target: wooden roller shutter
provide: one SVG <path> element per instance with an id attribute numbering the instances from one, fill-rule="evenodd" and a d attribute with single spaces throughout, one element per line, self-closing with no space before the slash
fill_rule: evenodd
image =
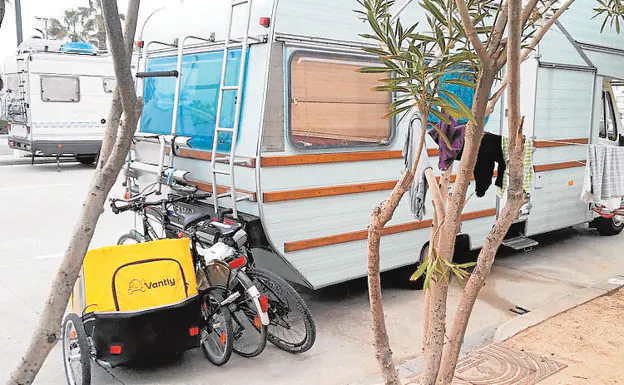
<path id="1" fill-rule="evenodd" d="M 383 116 L 387 115 L 391 99 L 390 94 L 373 91 L 373 87 L 380 85 L 379 79 L 385 75 L 359 73 L 357 69 L 375 64 L 354 58 L 335 56 L 310 56 L 310 54 L 299 54 L 293 57 L 290 70 L 291 76 L 291 135 L 296 136 L 347 141 L 376 143 L 388 140 L 391 135 L 391 121 Z"/>

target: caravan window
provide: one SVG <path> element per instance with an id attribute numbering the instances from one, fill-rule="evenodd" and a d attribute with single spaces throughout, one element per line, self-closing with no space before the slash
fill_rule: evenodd
<path id="1" fill-rule="evenodd" d="M 610 140 L 614 141 L 618 140 L 615 111 L 613 102 L 611 96 L 610 92 L 603 92 L 602 97 L 601 114 L 600 118 L 599 137 L 603 138 L 607 138 Z"/>
<path id="2" fill-rule="evenodd" d="M 115 89 L 116 85 L 116 79 L 114 78 L 104 78 L 103 80 L 103 84 L 104 92 L 109 93 L 113 93 Z"/>
<path id="3" fill-rule="evenodd" d="M 75 77 L 59 76 L 41 76 L 41 97 L 44 102 L 80 102 L 80 95 L 79 78 Z"/>
<path id="4" fill-rule="evenodd" d="M 290 77 L 289 132 L 292 143 L 298 148 L 321 148 L 366 146 L 387 144 L 393 135 L 393 120 L 384 118 L 388 112 L 392 94 L 373 91 L 373 87 L 380 85 L 378 74 L 362 74 L 356 71 L 361 67 L 375 65 L 370 60 L 351 56 L 305 52 L 295 53 L 290 62 Z"/>

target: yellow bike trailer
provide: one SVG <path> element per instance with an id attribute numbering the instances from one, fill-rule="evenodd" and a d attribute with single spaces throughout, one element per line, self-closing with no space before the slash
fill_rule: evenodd
<path id="1" fill-rule="evenodd" d="M 80 351 L 89 350 L 92 358 L 105 363 L 112 367 L 170 353 L 174 354 L 199 346 L 200 306 L 196 276 L 188 238 L 159 240 L 151 242 L 105 247 L 88 251 L 80 277 L 71 299 L 73 313 L 66 317 L 63 332 L 81 344 Z M 82 343 L 76 334 L 86 334 L 87 344 Z"/>

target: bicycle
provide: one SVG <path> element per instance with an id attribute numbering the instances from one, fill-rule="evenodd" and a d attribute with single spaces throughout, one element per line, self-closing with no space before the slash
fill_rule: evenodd
<path id="1" fill-rule="evenodd" d="M 236 267 L 245 273 L 268 300 L 268 322 L 267 338 L 274 346 L 291 353 L 303 353 L 312 347 L 316 338 L 316 326 L 310 311 L 303 299 L 288 282 L 272 272 L 256 267 L 244 229 L 245 225 L 244 221 L 225 224 L 225 216 L 231 213 L 231 209 L 222 210 L 214 219 L 212 211 L 206 210 L 184 216 L 186 221 L 192 221 L 197 228 L 209 236 L 202 238 L 195 238 L 194 244 L 199 244 L 205 247 L 211 247 L 220 243 L 224 243 L 245 257 L 244 264 Z M 176 229 L 168 218 L 175 212 L 163 211 L 167 215 L 154 215 L 155 219 L 160 222 L 167 237 L 176 237 Z M 135 231 L 127 234 L 127 238 L 143 237 Z M 150 227 L 145 225 L 146 215 L 144 215 L 144 234 L 148 234 Z"/>
<path id="2" fill-rule="evenodd" d="M 216 243 L 222 237 L 225 243 L 237 248 L 237 250 L 247 256 L 248 261 L 244 268 L 247 275 L 268 299 L 269 304 L 268 308 L 269 316 L 268 339 L 271 343 L 282 350 L 292 353 L 303 353 L 312 347 L 316 338 L 316 326 L 310 311 L 304 300 L 288 282 L 279 276 L 267 270 L 256 267 L 254 259 L 248 244 L 246 235 L 238 235 L 244 232 L 244 224 L 239 223 L 227 224 L 223 223 L 226 215 L 231 213 L 232 209 L 226 209 L 219 214 L 218 218 L 219 224 L 215 238 Z M 233 241 L 244 237 L 245 242 Z"/>
<path id="3" fill-rule="evenodd" d="M 233 328 L 233 351 L 244 357 L 253 357 L 258 355 L 265 349 L 267 337 L 267 327 L 269 323 L 267 298 L 260 294 L 254 283 L 239 269 L 245 261 L 243 257 L 227 250 L 206 249 L 198 247 L 197 218 L 192 216 L 187 217 L 181 229 L 174 229 L 170 222 L 170 205 L 180 202 L 190 202 L 199 200 L 212 196 L 208 193 L 186 192 L 179 192 L 178 196 L 171 194 L 165 199 L 153 202 L 147 202 L 146 197 L 151 194 L 142 193 L 131 199 L 111 199 L 111 206 L 115 214 L 130 210 L 134 211 L 141 216 L 143 225 L 143 235 L 134 230 L 120 237 L 118 244 L 123 244 L 131 242 L 143 242 L 160 239 L 150 220 L 150 216 L 160 222 L 167 238 L 188 237 L 191 241 L 191 250 L 194 261 L 199 264 L 197 268 L 197 276 L 203 279 L 203 269 L 200 263 L 210 260 L 222 260 L 228 264 L 233 274 L 226 287 L 225 297 L 235 296 L 234 300 L 229 303 L 229 310 L 232 316 Z M 117 206 L 117 202 L 126 202 L 126 206 Z"/>

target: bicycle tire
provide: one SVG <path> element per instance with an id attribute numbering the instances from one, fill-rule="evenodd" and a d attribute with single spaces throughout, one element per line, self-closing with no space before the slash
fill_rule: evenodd
<path id="1" fill-rule="evenodd" d="M 117 244 L 118 245 L 131 244 L 136 243 L 140 243 L 144 242 L 144 238 L 143 240 L 136 232 L 132 231 L 128 232 L 128 233 L 124 234 L 118 239 Z"/>
<path id="2" fill-rule="evenodd" d="M 250 295 L 247 289 L 253 285 L 250 278 L 246 276 L 243 271 L 238 271 L 236 277 L 238 284 L 233 288 L 241 293 L 240 297 L 230 305 L 230 311 L 232 315 L 232 323 L 234 331 L 233 350 L 236 354 L 242 357 L 249 358 L 257 356 L 263 352 L 266 346 L 268 335 L 267 326 L 260 323 L 260 316 Z M 245 331 L 251 329 L 251 333 Z"/>
<path id="3" fill-rule="evenodd" d="M 255 268 L 248 268 L 246 271 L 247 276 L 254 282 L 261 293 L 268 297 L 269 301 L 269 313 L 270 323 L 268 327 L 268 341 L 280 349 L 292 353 L 302 353 L 308 351 L 314 344 L 316 337 L 316 326 L 310 311 L 304 300 L 286 280 L 271 272 L 263 269 Z M 301 341 L 288 341 L 279 336 L 291 331 L 292 327 L 286 320 L 293 313 L 293 308 L 300 313 L 305 333 Z"/>
<path id="4" fill-rule="evenodd" d="M 221 366 L 228 362 L 231 356 L 233 349 L 233 333 L 231 315 L 229 309 L 220 305 L 223 300 L 222 296 L 216 293 L 207 293 L 202 296 L 201 309 L 202 319 L 204 323 L 200 330 L 200 345 L 206 358 L 212 363 L 217 366 Z M 215 316 L 218 314 L 223 318 L 216 323 Z M 219 326 L 219 330 L 214 330 L 215 323 Z M 222 349 L 217 349 L 218 346 L 222 346 Z"/>
<path id="5" fill-rule="evenodd" d="M 76 313 L 68 313 L 64 319 L 62 327 L 62 346 L 64 367 L 68 385 L 91 385 L 91 365 L 90 350 L 86 334 L 82 320 Z M 78 344 L 73 346 L 73 348 L 78 348 L 80 357 L 79 356 L 80 371 L 79 378 L 77 378 L 71 367 L 71 352 L 72 346 L 68 346 L 72 341 Z M 76 333 L 71 335 L 71 330 Z M 70 335 L 66 334 L 70 331 Z"/>

